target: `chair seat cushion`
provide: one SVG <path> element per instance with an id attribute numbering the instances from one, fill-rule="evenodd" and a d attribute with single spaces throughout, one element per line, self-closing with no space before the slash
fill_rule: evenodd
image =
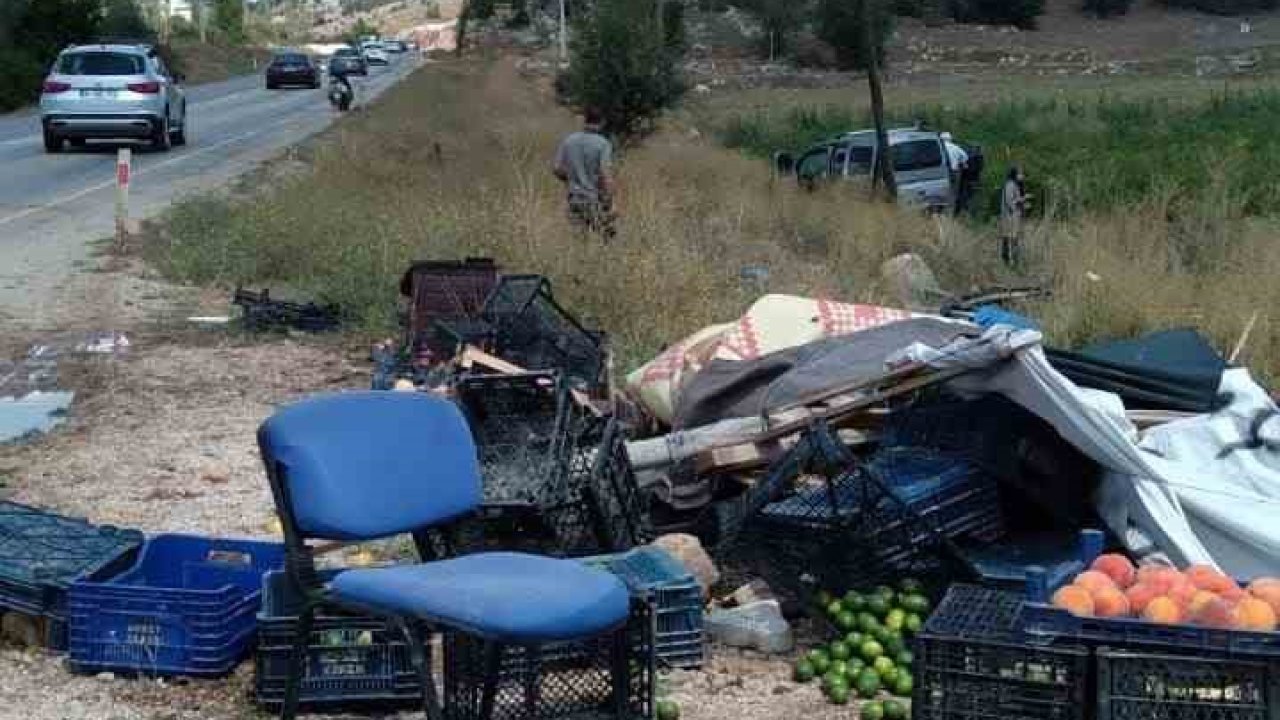
<path id="1" fill-rule="evenodd" d="M 342 571 L 331 583 L 330 591 L 337 602 L 377 612 L 419 618 L 500 642 L 509 643 L 538 643 L 589 637 L 623 625 L 629 613 L 629 592 L 616 576 L 572 561 L 517 553 L 496 552 L 476 554 L 422 564 Z"/>

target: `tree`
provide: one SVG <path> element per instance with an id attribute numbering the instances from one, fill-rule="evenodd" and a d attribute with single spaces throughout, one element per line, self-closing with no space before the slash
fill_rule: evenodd
<path id="1" fill-rule="evenodd" d="M 781 54 L 788 48 L 792 37 L 804 24 L 810 10 L 809 3 L 805 0 L 744 0 L 742 8 L 753 15 L 761 25 L 765 49 L 771 58 Z"/>
<path id="2" fill-rule="evenodd" d="M 363 18 L 359 18 L 356 22 L 347 32 L 343 37 L 347 42 L 358 43 L 362 38 L 370 36 L 379 36 L 379 31 L 377 26 L 370 23 Z"/>
<path id="3" fill-rule="evenodd" d="M 892 29 L 892 15 L 884 0 L 820 0 L 817 16 L 819 37 L 835 48 L 838 60 L 843 66 L 866 69 L 878 147 L 876 168 L 873 173 L 873 187 L 882 184 L 885 194 L 891 199 L 896 197 L 896 182 L 893 172 L 892 151 L 885 126 L 883 92 L 880 69 L 885 59 L 885 43 Z"/>
<path id="4" fill-rule="evenodd" d="M 958 22 L 966 23 L 1003 24 L 1011 25 L 1024 29 L 1035 29 L 1038 17 L 1044 12 L 1045 0 L 950 0 L 952 17 Z"/>
<path id="5" fill-rule="evenodd" d="M 141 10 L 135 0 L 106 0 L 102 23 L 102 33 L 110 37 L 129 38 L 135 38 L 141 40 L 152 40 L 155 34 L 144 18 Z"/>
<path id="6" fill-rule="evenodd" d="M 580 8 L 574 14 L 570 68 L 560 81 L 570 100 L 581 107 L 596 107 L 603 114 L 606 133 L 625 137 L 643 134 L 651 128 L 652 122 L 662 110 L 675 104 L 686 89 L 675 66 L 682 49 L 668 43 L 663 30 L 663 12 L 660 0 L 597 0 L 593 8 Z"/>
<path id="7" fill-rule="evenodd" d="M 239 43 L 245 39 L 244 10 L 243 0 L 213 0 L 211 11 L 211 25 L 222 38 L 233 43 Z"/>

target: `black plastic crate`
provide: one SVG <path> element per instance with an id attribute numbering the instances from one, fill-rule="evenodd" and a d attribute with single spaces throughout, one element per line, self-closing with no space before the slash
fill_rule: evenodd
<path id="1" fill-rule="evenodd" d="M 589 330 L 555 301 L 549 280 L 539 275 L 509 275 L 502 278 L 486 301 L 480 317 L 494 328 L 494 351 L 505 359 L 530 370 L 554 369 L 563 373 L 575 388 L 588 391 L 600 388 L 606 383 L 606 354 L 604 348 L 606 339 L 603 333 Z"/>
<path id="2" fill-rule="evenodd" d="M 1037 647 L 1010 641 L 978 640 L 921 633 L 915 641 L 915 687 L 912 704 L 913 720 L 1083 720 L 1089 716 L 1089 651 L 1076 647 Z"/>
<path id="3" fill-rule="evenodd" d="M 1280 720 L 1280 662 L 1206 658 L 1200 655 L 1188 656 L 1129 652 L 1099 648 L 1097 652 L 1097 720 Z"/>
<path id="4" fill-rule="evenodd" d="M 399 629 L 385 620 L 326 607 L 315 617 L 304 665 L 304 676 L 300 689 L 300 705 L 307 710 L 360 709 L 419 706 L 422 701 L 422 687 L 419 675 L 412 662 L 408 643 Z M 282 703 L 297 622 L 298 602 L 286 573 L 275 571 L 263 577 L 262 609 L 258 616 L 259 638 L 255 661 L 255 700 L 261 707 L 276 708 Z"/>
<path id="5" fill-rule="evenodd" d="M 579 557 L 626 550 L 648 541 L 651 535 L 647 507 L 630 466 L 621 425 L 615 420 L 587 416 L 580 419 L 567 434 L 567 461 L 552 470 L 556 478 L 552 484 L 561 490 L 549 502 L 513 501 L 487 503 L 477 515 L 455 524 L 450 533 L 434 532 L 437 553 L 444 555 L 491 550 L 517 550 L 564 557 Z"/>
<path id="6" fill-rule="evenodd" d="M 415 263 L 406 270 L 400 285 L 400 293 L 409 299 L 410 304 L 407 321 L 407 346 L 418 352 L 425 345 L 432 350 L 437 350 L 432 332 L 433 325 L 438 321 L 463 321 L 478 317 L 486 300 L 498 281 L 498 268 L 491 258 L 468 258 L 463 261 L 423 261 Z"/>
<path id="7" fill-rule="evenodd" d="M 532 372 L 512 375 L 469 375 L 460 379 L 455 388 L 458 401 L 466 416 L 478 451 L 486 501 L 525 501 L 544 506 L 567 501 L 568 489 L 564 484 L 572 443 L 583 412 L 572 400 L 561 377 L 553 372 Z"/>
<path id="8" fill-rule="evenodd" d="M 481 711 L 485 674 L 485 643 L 480 638 L 448 630 L 444 631 L 444 699 L 446 720 L 524 720 L 528 718 L 587 718 L 605 720 L 619 716 L 632 720 L 647 720 L 653 716 L 655 686 L 654 617 L 649 603 L 633 599 L 631 615 L 625 630 L 585 639 L 531 647 L 506 646 L 502 649 L 491 717 L 484 718 Z M 624 676 L 615 678 L 612 671 L 617 657 Z M 626 692 L 615 696 L 615 684 Z M 621 699 L 621 707 L 615 706 L 615 699 Z"/>
<path id="9" fill-rule="evenodd" d="M 55 515 L 36 508 L 0 500 L 0 611 L 9 610 L 39 617 L 46 645 L 53 650 L 66 650 L 68 646 L 67 619 L 67 592 L 76 579 L 106 580 L 131 567 L 144 539 L 141 532 L 106 526 L 94 526 L 84 520 Z"/>

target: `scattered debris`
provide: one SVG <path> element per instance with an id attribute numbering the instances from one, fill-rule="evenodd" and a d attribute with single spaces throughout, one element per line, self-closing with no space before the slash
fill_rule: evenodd
<path id="1" fill-rule="evenodd" d="M 751 648 L 761 652 L 774 654 L 789 652 L 794 646 L 794 639 L 791 627 L 782 614 L 781 605 L 775 600 L 763 600 L 728 609 L 716 609 L 709 612 L 705 619 L 706 631 L 714 641 L 730 647 Z"/>
<path id="2" fill-rule="evenodd" d="M 46 392 L 36 391 L 21 397 L 0 397 L 0 443 L 10 442 L 48 431 L 63 422 L 74 398 L 74 393 L 64 391 Z"/>
<path id="3" fill-rule="evenodd" d="M 304 304 L 272 299 L 267 288 L 258 293 L 237 288 L 233 297 L 233 304 L 241 307 L 243 312 L 242 319 L 245 328 L 253 332 L 292 329 L 307 332 L 326 332 L 338 329 L 341 315 L 338 308 L 332 304 L 323 306 L 308 302 Z"/>

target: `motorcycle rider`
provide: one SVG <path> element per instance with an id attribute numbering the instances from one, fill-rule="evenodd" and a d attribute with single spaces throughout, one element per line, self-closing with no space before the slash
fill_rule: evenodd
<path id="1" fill-rule="evenodd" d="M 330 62 L 329 69 L 331 89 L 331 98 L 333 90 L 337 90 L 346 96 L 346 105 L 349 105 L 354 98 L 354 90 L 348 78 L 348 72 L 345 64 Z"/>

